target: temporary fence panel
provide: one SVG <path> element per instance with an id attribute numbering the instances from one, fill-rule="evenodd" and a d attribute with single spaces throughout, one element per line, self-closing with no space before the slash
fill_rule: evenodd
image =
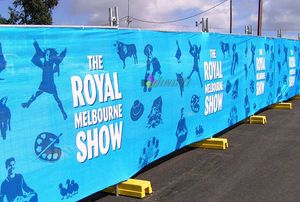
<path id="1" fill-rule="evenodd" d="M 150 163 L 170 153 L 194 142 L 206 139 L 240 121 L 269 105 L 285 100 L 299 94 L 299 79 L 300 45 L 299 41 L 293 40 L 219 34 L 106 29 L 98 28 L 28 27 L 0 27 L 0 107 L 1 147 L 0 164 L 1 198 L 10 201 L 28 199 L 43 201 L 58 201 L 65 199 L 77 200 L 129 178 Z"/>

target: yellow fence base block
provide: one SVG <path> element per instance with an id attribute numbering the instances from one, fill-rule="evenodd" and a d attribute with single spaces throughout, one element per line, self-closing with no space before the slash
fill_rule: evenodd
<path id="1" fill-rule="evenodd" d="M 224 149 L 228 148 L 228 142 L 226 138 L 209 138 L 211 139 L 207 139 L 203 141 L 191 144 L 190 147 L 204 148 L 207 149 L 215 149 L 226 150 Z"/>
<path id="2" fill-rule="evenodd" d="M 278 103 L 270 106 L 271 109 L 278 109 L 291 110 L 292 108 L 292 103 L 286 102 L 285 103 L 281 102 L 283 103 Z"/>
<path id="3" fill-rule="evenodd" d="M 296 95 L 298 96 L 293 97 L 293 99 L 298 100 L 300 100 L 300 95 Z"/>
<path id="4" fill-rule="evenodd" d="M 266 116 L 260 116 L 254 115 L 252 116 L 248 118 L 247 118 L 245 122 L 251 124 L 266 124 L 267 122 Z"/>
<path id="5" fill-rule="evenodd" d="M 152 188 L 151 183 L 150 181 L 134 179 L 130 179 L 128 180 L 120 183 L 116 186 L 112 186 L 107 188 L 103 190 L 103 192 L 110 193 L 118 195 L 122 195 L 132 197 L 140 198 L 144 198 L 146 195 L 147 194 L 152 194 Z M 117 188 L 118 190 L 115 189 Z"/>

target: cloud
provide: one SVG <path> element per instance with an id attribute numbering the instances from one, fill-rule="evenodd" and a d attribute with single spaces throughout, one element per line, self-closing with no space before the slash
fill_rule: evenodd
<path id="1" fill-rule="evenodd" d="M 255 28 L 257 24 L 257 10 L 258 6 L 257 1 L 252 0 L 250 1 L 245 0 L 242 0 L 238 1 L 233 1 L 233 13 L 234 17 L 233 22 L 234 31 L 237 32 L 244 33 L 244 27 L 247 25 L 252 25 L 254 29 Z"/>
<path id="2" fill-rule="evenodd" d="M 129 0 L 130 4 L 130 16 L 133 16 L 139 19 L 143 19 L 153 21 L 168 21 L 188 16 L 208 9 L 220 2 L 220 0 L 213 0 L 209 2 L 202 0 L 197 1 L 193 0 L 155 0 L 149 1 Z M 67 12 L 72 16 L 81 16 L 83 15 L 88 16 L 87 25 L 104 25 L 108 23 L 108 8 L 110 7 L 119 6 L 119 14 L 120 18 L 127 16 L 128 1 L 124 0 L 104 0 L 100 1 L 86 0 L 73 0 L 67 7 Z M 201 16 L 177 23 L 170 23 L 157 25 L 157 24 L 144 23 L 133 20 L 131 27 L 155 29 L 191 31 L 196 31 L 195 22 L 197 19 L 199 22 Z M 210 18 L 209 19 L 210 28 L 215 28 L 219 29 L 224 28 L 228 29 L 229 25 L 229 1 L 202 16 Z M 121 26 L 127 26 L 124 18 L 120 23 Z"/>
<path id="3" fill-rule="evenodd" d="M 140 19 L 152 21 L 167 21 L 186 17 L 203 11 L 223 1 L 221 0 L 154 0 L 149 1 L 141 0 L 129 0 L 130 4 L 130 16 Z M 70 24 L 99 25 L 108 25 L 108 8 L 118 6 L 120 18 L 128 16 L 128 0 L 73 0 L 72 2 L 68 1 L 62 1 L 59 3 L 63 5 L 62 15 L 69 15 L 64 19 L 58 19 L 60 25 L 66 23 Z M 297 11 L 300 6 L 300 1 L 290 0 L 264 0 L 263 11 L 263 31 L 275 31 L 280 28 L 292 31 L 297 31 L 300 27 L 300 12 Z M 201 17 L 209 18 L 209 25 L 210 31 L 217 32 L 229 32 L 229 0 L 218 7 L 200 16 L 187 20 L 174 23 L 158 24 L 145 23 L 134 20 L 129 27 L 165 30 L 188 31 L 196 31 L 199 29 L 195 27 L 195 21 L 199 21 Z M 258 0 L 239 0 L 233 2 L 233 26 L 235 32 L 244 33 L 244 25 L 252 25 L 256 30 L 257 22 L 257 18 Z M 127 27 L 125 18 L 120 21 L 120 27 Z"/>
<path id="4" fill-rule="evenodd" d="M 288 31 L 298 30 L 300 27 L 299 22 L 300 14 L 299 9 L 300 5 L 300 1 L 290 0 L 280 1 L 282 0 L 265 0 L 263 10 L 264 11 L 263 20 L 264 25 L 267 29 L 271 29 L 276 30 L 280 28 L 281 28 Z"/>

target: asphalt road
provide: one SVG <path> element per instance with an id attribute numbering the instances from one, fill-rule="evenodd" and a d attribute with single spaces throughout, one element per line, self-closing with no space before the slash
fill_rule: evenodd
<path id="1" fill-rule="evenodd" d="M 137 199 L 121 196 L 117 197 L 113 195 L 105 194 L 100 192 L 85 199 L 84 201 L 109 202 L 116 202 L 143 201 L 147 202 L 158 201 L 177 201 L 234 202 L 238 201 L 247 202 L 265 201 L 292 202 L 300 202 L 300 100 L 293 100 L 293 110 L 281 110 L 269 109 L 259 114 L 267 116 L 267 125 L 257 125 L 241 124 L 220 136 L 228 138 L 229 144 L 229 148 L 223 151 L 219 150 L 197 149 L 185 148 L 167 157 L 152 165 L 134 177 L 140 179 L 145 179 L 151 181 L 154 193 L 143 199 Z"/>

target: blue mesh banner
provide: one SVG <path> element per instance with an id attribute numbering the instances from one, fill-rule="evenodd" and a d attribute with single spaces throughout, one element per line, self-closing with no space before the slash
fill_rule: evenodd
<path id="1" fill-rule="evenodd" d="M 35 201 L 58 201 L 68 198 L 75 201 L 124 180 L 129 178 L 148 164 L 170 153 L 194 142 L 208 138 L 253 114 L 261 109 L 299 94 L 299 78 L 300 46 L 299 41 L 293 40 L 219 34 L 106 29 L 94 28 L 0 27 L 0 126 L 1 130 L 0 145 L 0 178 L 1 188 L 0 201 L 28 200 Z"/>

